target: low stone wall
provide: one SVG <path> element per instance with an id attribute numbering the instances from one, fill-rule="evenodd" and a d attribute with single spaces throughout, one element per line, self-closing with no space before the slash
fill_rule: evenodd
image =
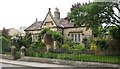
<path id="1" fill-rule="evenodd" d="M 34 62 L 47 63 L 55 64 L 64 65 L 68 65 L 82 67 L 118 67 L 119 66 L 120 68 L 120 65 L 114 64 L 100 63 L 93 62 L 89 62 L 75 61 L 71 61 L 58 59 L 54 59 L 44 58 L 30 57 L 24 57 L 18 60 L 25 61 Z"/>
<path id="2" fill-rule="evenodd" d="M 12 56 L 11 55 L 1 54 L 0 53 L 0 58 L 12 60 Z"/>

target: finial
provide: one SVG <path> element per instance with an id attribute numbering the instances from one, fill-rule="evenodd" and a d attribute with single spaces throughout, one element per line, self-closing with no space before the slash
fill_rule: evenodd
<path id="1" fill-rule="evenodd" d="M 52 8 L 49 8 L 49 12 L 51 9 Z"/>
<path id="2" fill-rule="evenodd" d="M 58 11 L 60 10 L 56 7 L 55 10 Z"/>
<path id="3" fill-rule="evenodd" d="M 35 22 L 39 21 L 38 20 L 37 17 Z"/>

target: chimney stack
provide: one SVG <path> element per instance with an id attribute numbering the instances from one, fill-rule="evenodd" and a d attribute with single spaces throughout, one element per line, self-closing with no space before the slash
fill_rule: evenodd
<path id="1" fill-rule="evenodd" d="M 55 8 L 54 16 L 55 20 L 56 21 L 60 19 L 60 13 L 58 8 Z"/>

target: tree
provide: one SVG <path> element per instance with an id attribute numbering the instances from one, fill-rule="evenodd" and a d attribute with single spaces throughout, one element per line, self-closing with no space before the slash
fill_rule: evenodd
<path id="1" fill-rule="evenodd" d="M 119 28 L 115 26 L 111 26 L 110 28 L 109 26 L 109 33 L 113 39 L 115 39 L 120 40 L 120 28 Z"/>
<path id="2" fill-rule="evenodd" d="M 5 26 L 2 31 L 2 36 L 6 37 L 7 39 L 9 37 L 8 32 L 7 28 L 6 30 L 5 28 Z"/>
<path id="3" fill-rule="evenodd" d="M 73 5 L 72 6 L 70 13 L 68 15 L 68 20 L 72 21 L 75 25 L 77 27 L 84 26 L 88 29 L 90 28 L 92 30 L 93 36 L 101 35 L 104 31 L 104 33 L 106 32 L 102 29 L 105 29 L 108 25 L 109 26 L 113 25 L 119 28 L 117 29 L 120 29 L 120 22 L 119 20 L 120 18 L 115 11 L 112 9 L 115 8 L 119 11 L 117 12 L 120 12 L 120 8 L 118 7 L 118 3 L 110 2 L 94 2 L 92 3 L 88 3 L 82 4 L 78 3 Z M 103 24 L 107 25 L 106 26 L 105 28 L 103 28 Z"/>
<path id="4" fill-rule="evenodd" d="M 74 22 L 76 27 L 78 27 L 84 25 L 88 28 L 89 28 L 95 31 L 97 28 L 102 26 L 103 23 L 104 25 L 104 22 L 107 26 L 110 25 L 114 25 L 118 27 L 120 27 L 120 20 L 119 22 L 120 17 L 117 15 L 113 9 L 113 8 L 117 8 L 120 13 L 120 10 L 118 6 L 118 3 L 108 2 L 100 2 L 102 3 L 98 2 L 92 2 L 94 3 L 82 4 L 82 5 L 79 3 L 73 5 L 71 9 L 71 11 L 68 15 L 69 20 L 73 21 Z"/>
<path id="5" fill-rule="evenodd" d="M 25 37 L 26 46 L 29 47 L 30 47 L 30 46 L 32 43 L 32 37 L 30 33 L 27 33 Z"/>

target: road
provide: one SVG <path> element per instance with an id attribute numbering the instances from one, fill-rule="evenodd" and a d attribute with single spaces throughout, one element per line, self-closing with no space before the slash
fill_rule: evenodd
<path id="1" fill-rule="evenodd" d="M 60 67 L 32 67 L 22 66 L 10 64 L 4 63 L 0 63 L 0 67 L 3 67 L 0 69 L 74 69 L 72 68 Z"/>
<path id="2" fill-rule="evenodd" d="M 120 69 L 120 67 L 114 66 L 116 67 L 96 67 L 98 68 L 94 67 L 89 67 L 91 66 L 87 67 L 88 66 L 84 67 L 80 67 L 72 66 L 62 65 L 52 64 L 44 63 L 30 62 L 22 61 L 12 60 L 2 59 L 0 62 L 0 67 L 2 67 L 2 69 Z"/>
<path id="3" fill-rule="evenodd" d="M 24 67 L 22 66 L 16 65 L 3 63 L 0 63 L 1 67 Z"/>

